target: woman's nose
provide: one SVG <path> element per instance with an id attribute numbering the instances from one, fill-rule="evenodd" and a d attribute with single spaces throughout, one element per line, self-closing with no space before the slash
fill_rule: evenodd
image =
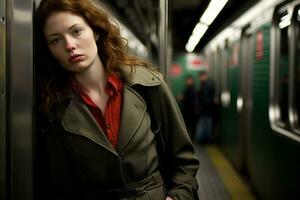
<path id="1" fill-rule="evenodd" d="M 74 41 L 70 38 L 66 38 L 65 41 L 65 47 L 68 52 L 70 52 L 74 50 L 75 50 L 76 47 Z"/>

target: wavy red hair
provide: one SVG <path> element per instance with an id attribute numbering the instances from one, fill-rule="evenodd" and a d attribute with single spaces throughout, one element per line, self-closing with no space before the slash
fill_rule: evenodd
<path id="1" fill-rule="evenodd" d="M 36 22 L 35 30 L 36 44 L 36 60 L 40 90 L 41 90 L 41 108 L 45 111 L 49 111 L 53 105 L 63 97 L 67 90 L 68 86 L 69 74 L 57 62 L 50 52 L 47 45 L 43 32 L 44 25 L 49 17 L 56 12 L 69 12 L 77 15 L 83 17 L 95 33 L 99 34 L 99 40 L 97 41 L 98 53 L 105 69 L 108 74 L 113 73 L 119 76 L 122 76 L 119 69 L 125 65 L 133 66 L 136 65 L 140 65 L 148 67 L 148 63 L 130 56 L 126 54 L 127 44 L 126 40 L 121 37 L 119 27 L 109 17 L 108 13 L 88 0 L 42 0 L 38 8 L 35 16 Z"/>

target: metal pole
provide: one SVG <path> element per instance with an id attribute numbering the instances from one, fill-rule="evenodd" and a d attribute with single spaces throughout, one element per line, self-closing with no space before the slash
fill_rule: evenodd
<path id="1" fill-rule="evenodd" d="M 167 64 L 168 58 L 167 60 L 168 52 L 167 54 L 168 38 L 168 0 L 160 0 L 159 25 L 159 66 L 160 72 L 164 75 L 165 79 L 167 75 Z"/>

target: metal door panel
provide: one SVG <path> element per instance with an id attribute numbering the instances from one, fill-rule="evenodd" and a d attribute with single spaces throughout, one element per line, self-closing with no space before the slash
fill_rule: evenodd
<path id="1" fill-rule="evenodd" d="M 0 96 L 0 150 L 0 199 L 6 200 L 6 58 L 6 5 L 6 1 L 0 1 Z"/>
<path id="2" fill-rule="evenodd" d="M 8 155 L 9 163 L 8 162 L 10 187 L 9 192 L 9 199 L 14 200 L 20 199 L 25 200 L 33 199 L 33 118 L 33 63 L 32 58 L 33 44 L 32 29 L 33 31 L 32 14 L 33 3 L 29 0 L 16 0 L 12 1 L 7 1 L 7 58 L 7 72 L 8 76 L 7 81 L 7 88 L 8 92 L 7 99 L 7 135 L 9 143 Z"/>
<path id="3" fill-rule="evenodd" d="M 250 144 L 249 145 L 251 134 L 250 136 L 251 131 L 252 107 L 252 59 L 253 39 L 251 34 L 247 32 L 247 28 L 245 28 L 242 35 L 241 40 L 241 60 L 240 83 L 240 88 L 238 101 L 241 101 L 236 105 L 241 106 L 237 108 L 240 114 L 239 118 L 240 120 L 239 124 L 240 142 L 239 140 L 241 151 L 241 170 L 248 171 L 249 148 Z"/>

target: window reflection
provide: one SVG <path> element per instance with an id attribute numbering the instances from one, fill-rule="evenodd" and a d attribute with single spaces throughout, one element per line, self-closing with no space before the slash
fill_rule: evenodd
<path id="1" fill-rule="evenodd" d="M 288 36 L 289 18 L 287 14 L 287 12 L 282 12 L 284 13 L 281 13 L 279 25 L 280 29 L 280 37 L 281 35 L 280 42 L 281 42 L 280 46 L 280 50 L 279 71 L 279 103 L 281 114 L 280 118 L 281 117 L 280 121 L 282 122 L 285 127 L 288 122 L 288 94 L 289 74 L 289 62 L 288 41 Z"/>

